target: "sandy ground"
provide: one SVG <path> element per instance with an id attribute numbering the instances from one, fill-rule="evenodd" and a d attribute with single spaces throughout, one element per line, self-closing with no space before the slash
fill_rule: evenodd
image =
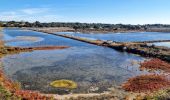
<path id="1" fill-rule="evenodd" d="M 3 42 L 13 42 L 26 41 L 34 42 L 38 42 L 43 40 L 44 39 L 39 37 L 25 36 L 17 36 L 16 38 L 9 40 Z"/>
<path id="2" fill-rule="evenodd" d="M 75 94 L 61 95 L 54 95 L 55 99 L 62 100 L 67 100 L 71 98 L 75 98 L 82 97 L 87 98 L 97 96 L 104 95 L 108 95 L 110 93 L 99 93 L 101 94 L 94 93 L 91 93 L 87 94 Z"/>
<path id="3" fill-rule="evenodd" d="M 96 93 L 80 94 L 76 94 L 60 95 L 53 95 L 56 100 L 136 100 L 136 98 L 140 96 L 142 98 L 147 94 L 141 93 L 132 93 L 128 92 L 130 93 L 119 91 L 121 90 L 113 90 L 115 91 L 110 91 L 102 93 Z M 138 99 L 141 100 L 143 99 Z"/>
<path id="4" fill-rule="evenodd" d="M 37 37 L 25 36 L 17 36 L 16 39 L 21 40 L 31 41 L 36 42 L 42 40 L 44 38 Z"/>
<path id="5" fill-rule="evenodd" d="M 122 29 L 114 30 L 100 29 L 80 29 L 76 30 L 72 28 L 66 27 L 45 27 L 43 28 L 24 28 L 27 29 L 31 29 L 35 30 L 33 29 L 41 31 L 47 31 L 51 33 L 56 32 L 79 32 L 88 34 L 90 33 L 94 33 L 96 34 L 101 33 L 99 34 L 104 33 L 102 34 L 109 33 L 122 33 L 133 32 L 131 33 L 136 32 L 170 32 L 170 28 L 149 28 L 146 30 L 142 29 L 136 30 L 132 30 Z"/>

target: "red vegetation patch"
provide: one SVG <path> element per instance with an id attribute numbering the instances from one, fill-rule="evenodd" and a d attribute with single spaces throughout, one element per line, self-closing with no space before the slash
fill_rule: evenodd
<path id="1" fill-rule="evenodd" d="M 139 68 L 144 69 L 157 70 L 162 70 L 166 72 L 170 72 L 170 64 L 166 62 L 159 59 L 151 59 L 150 61 L 146 61 L 142 63 L 141 62 L 141 67 Z"/>
<path id="2" fill-rule="evenodd" d="M 129 79 L 127 82 L 122 85 L 123 89 L 127 90 L 125 91 L 140 92 L 151 92 L 161 89 L 165 88 L 169 86 L 170 86 L 170 81 L 167 80 L 166 77 L 159 75 L 140 75 L 142 76 L 138 76 L 134 78 Z"/>
<path id="3" fill-rule="evenodd" d="M 11 95 L 15 95 L 14 96 L 22 98 L 22 100 L 50 100 L 53 98 L 50 96 L 46 96 L 38 92 L 32 91 L 21 90 L 20 88 L 20 84 L 18 83 L 13 82 L 5 77 L 5 76 L 2 70 L 0 70 L 0 86 L 1 86 L 5 89 L 11 93 L 13 94 Z"/>
<path id="4" fill-rule="evenodd" d="M 51 99 L 50 95 L 49 97 L 45 96 L 38 92 L 33 91 L 35 92 L 31 91 L 27 90 L 28 91 L 24 90 L 21 90 L 17 91 L 13 94 L 16 95 L 18 98 L 18 96 L 25 100 L 51 100 Z"/>
<path id="5" fill-rule="evenodd" d="M 13 82 L 10 80 L 6 79 L 6 78 L 1 70 L 0 71 L 0 85 L 4 86 L 4 87 L 10 91 L 15 91 L 19 89 L 20 87 L 18 83 Z"/>

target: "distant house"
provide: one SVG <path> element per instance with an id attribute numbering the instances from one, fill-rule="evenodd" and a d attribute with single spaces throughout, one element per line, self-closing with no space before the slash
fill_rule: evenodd
<path id="1" fill-rule="evenodd" d="M 114 42 L 111 40 L 107 40 L 107 44 L 108 43 L 110 44 Z"/>
<path id="2" fill-rule="evenodd" d="M 95 28 L 91 27 L 89 29 L 93 30 Z"/>

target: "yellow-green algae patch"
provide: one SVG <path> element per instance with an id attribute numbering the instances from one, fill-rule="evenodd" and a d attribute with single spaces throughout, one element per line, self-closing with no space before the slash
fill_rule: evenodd
<path id="1" fill-rule="evenodd" d="M 77 83 L 73 81 L 69 80 L 57 80 L 50 83 L 50 84 L 52 87 L 59 88 L 74 89 L 78 88 L 77 87 Z"/>

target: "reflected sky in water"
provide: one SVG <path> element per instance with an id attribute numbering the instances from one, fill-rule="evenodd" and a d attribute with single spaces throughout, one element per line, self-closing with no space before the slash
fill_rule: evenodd
<path id="1" fill-rule="evenodd" d="M 59 34 L 67 34 L 76 36 L 89 38 L 92 39 L 107 40 L 111 40 L 119 42 L 126 42 L 141 41 L 157 40 L 170 40 L 170 33 L 152 32 L 141 32 L 125 33 L 115 33 L 99 34 L 101 33 L 95 34 L 94 33 L 88 34 L 79 33 L 69 32 L 59 32 Z"/>
<path id="2" fill-rule="evenodd" d="M 77 82 L 79 87 L 72 92 L 84 93 L 88 91 L 90 87 L 99 87 L 99 90 L 94 92 L 102 92 L 106 90 L 114 85 L 119 85 L 124 82 L 129 78 L 138 75 L 147 73 L 147 72 L 139 70 L 139 64 L 137 64 L 145 59 L 141 57 L 136 55 L 116 51 L 110 48 L 97 46 L 77 41 L 60 37 L 55 36 L 39 32 L 28 31 L 16 29 L 5 29 L 4 32 L 5 36 L 5 40 L 14 38 L 18 36 L 30 36 L 43 38 L 43 41 L 34 42 L 30 42 L 14 43 L 12 42 L 6 43 L 6 45 L 27 47 L 32 46 L 45 46 L 60 45 L 71 46 L 70 48 L 62 50 L 58 50 L 38 51 L 23 53 L 10 56 L 3 57 L 4 70 L 7 75 L 12 79 L 21 82 L 23 89 L 39 90 L 43 92 L 58 93 L 58 90 L 49 86 L 49 82 L 60 79 L 68 79 Z"/>
<path id="3" fill-rule="evenodd" d="M 154 45 L 159 46 L 164 46 L 170 48 L 170 42 L 163 42 L 161 43 L 154 43 Z"/>

